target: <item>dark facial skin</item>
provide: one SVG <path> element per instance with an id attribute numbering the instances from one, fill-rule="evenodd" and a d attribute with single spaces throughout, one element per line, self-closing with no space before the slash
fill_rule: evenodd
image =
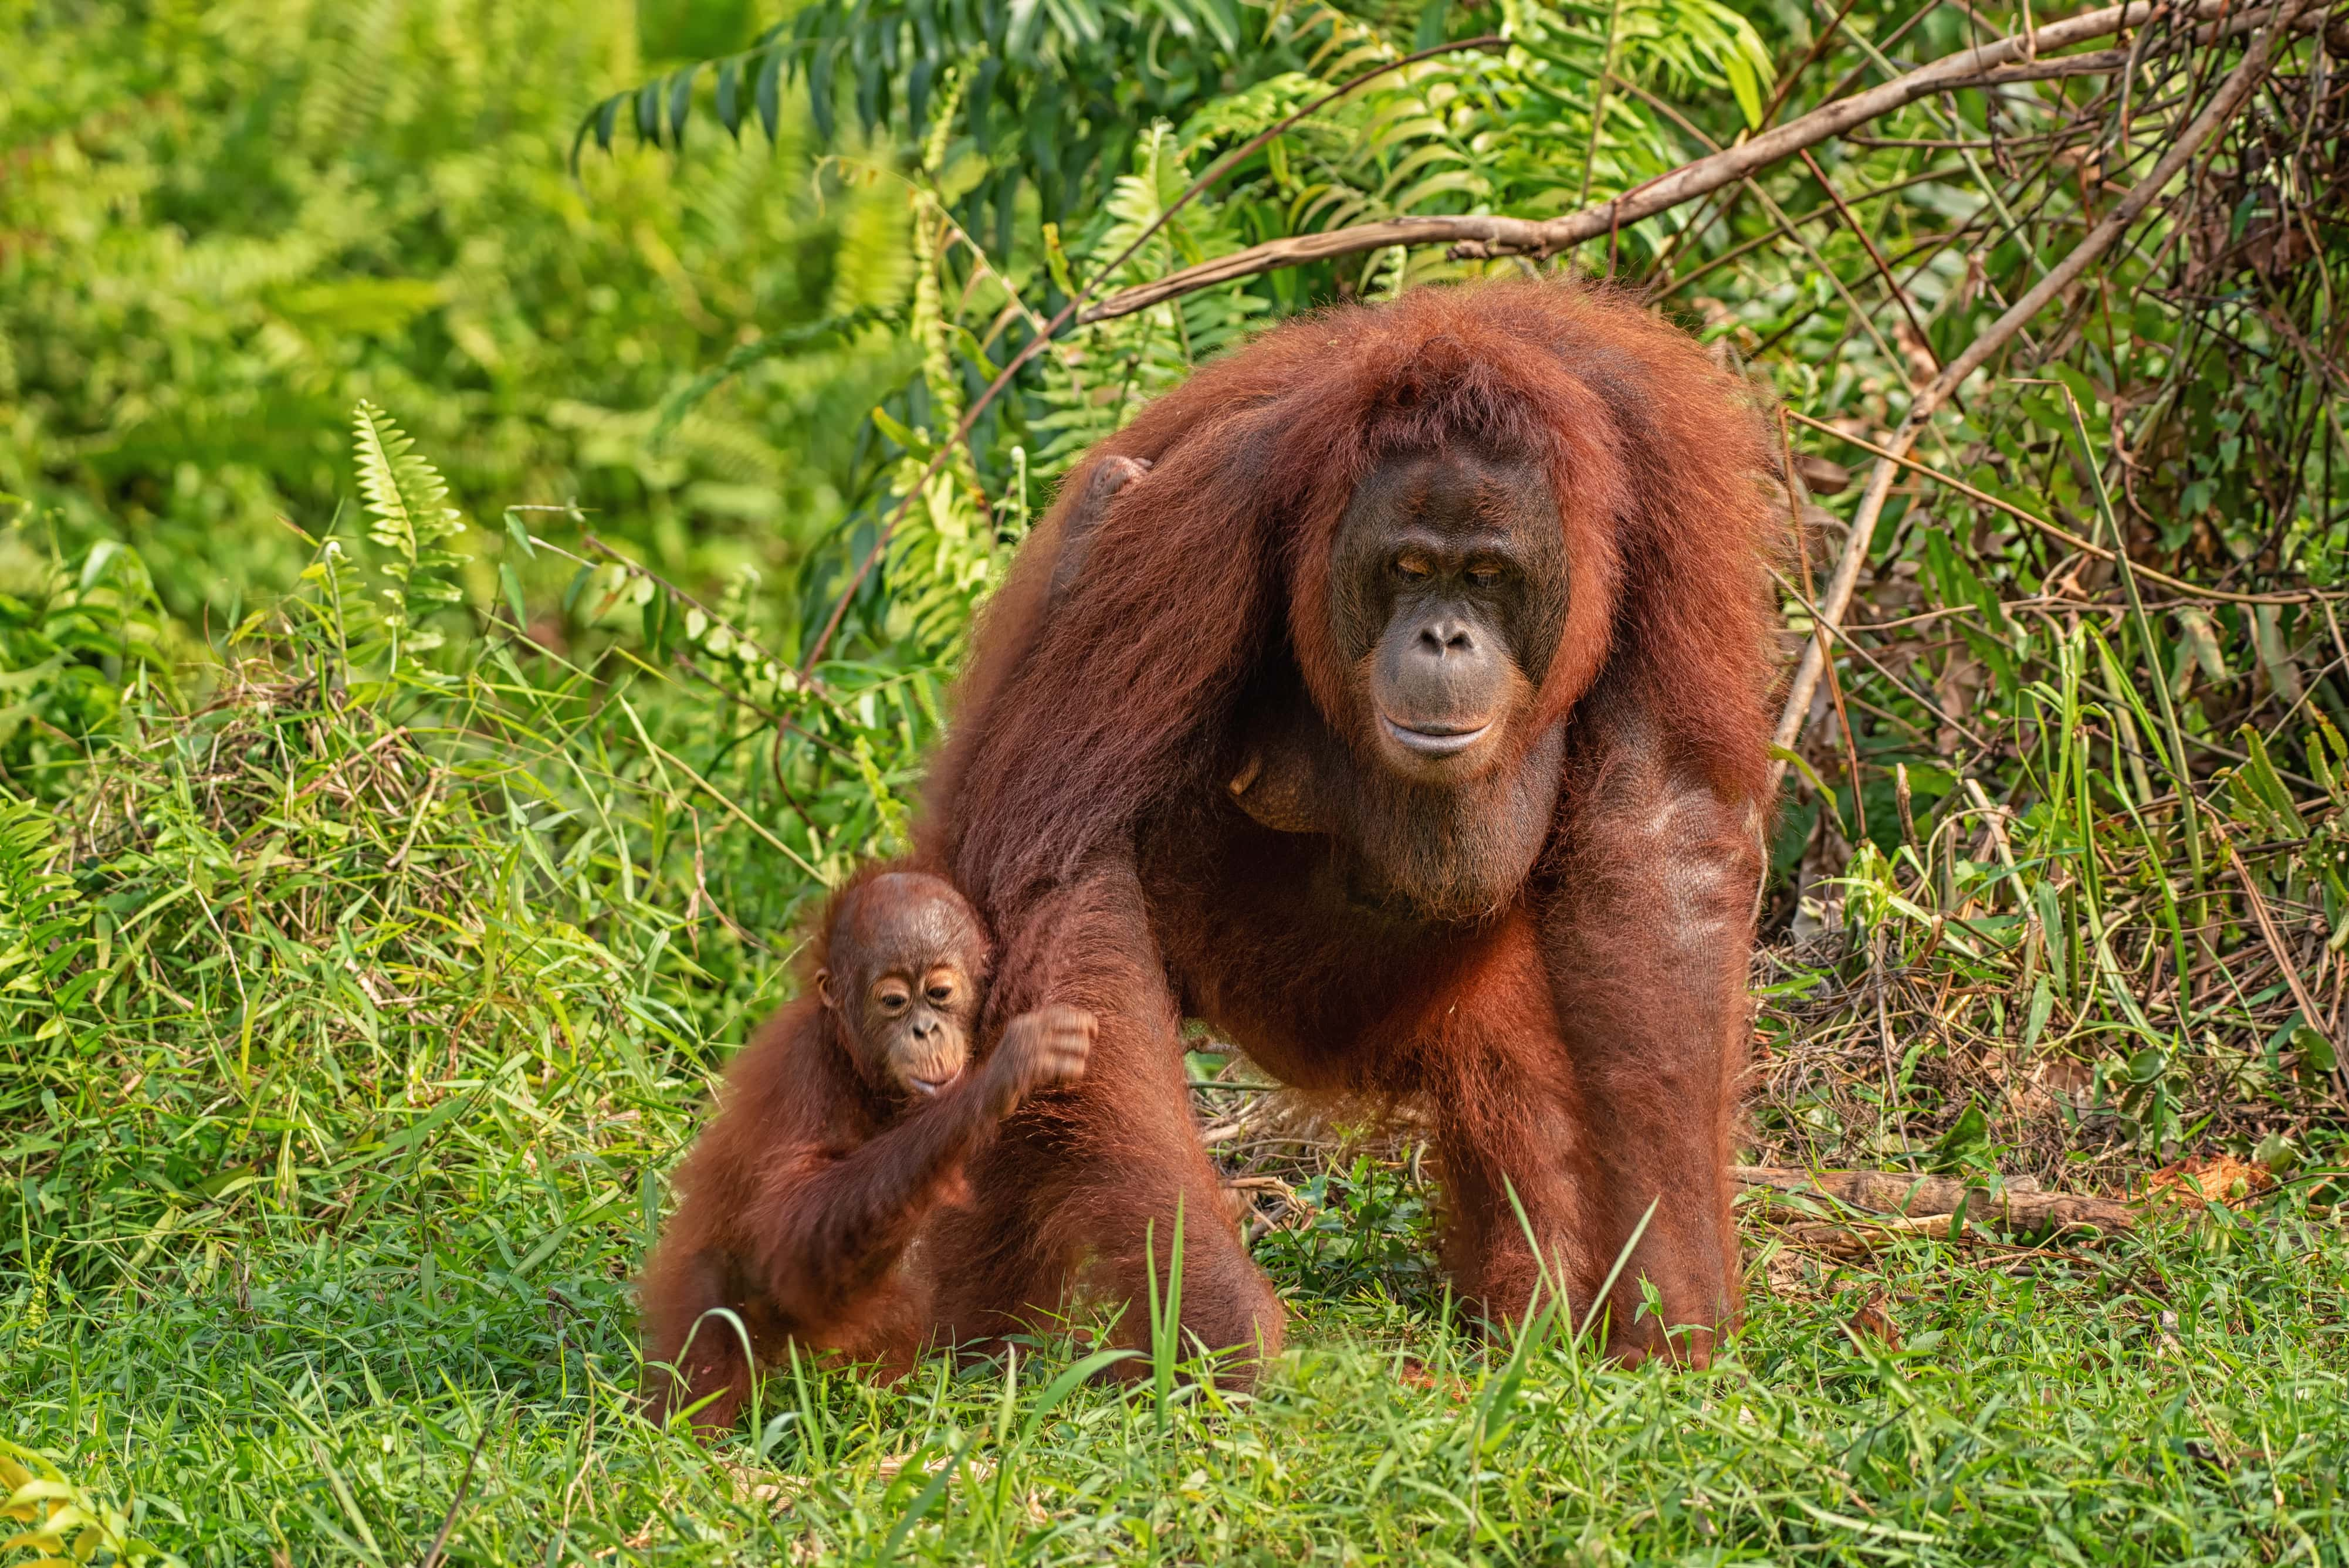
<path id="1" fill-rule="evenodd" d="M 1377 760 L 1395 776 L 1413 783 L 1447 785 L 1480 777 L 1510 753 L 1512 732 L 1525 717 L 1560 641 L 1566 616 L 1568 571 L 1557 511 L 1544 476 L 1534 465 L 1458 450 L 1402 457 L 1380 467 L 1360 484 L 1341 522 L 1332 559 L 1332 624 L 1342 653 L 1355 671 Z"/>
<path id="2" fill-rule="evenodd" d="M 845 1037 L 854 1042 L 859 1070 L 871 1085 L 893 1098 L 931 1099 L 957 1080 L 967 1066 L 982 994 L 986 944 L 981 928 L 967 903 L 946 882 L 907 873 L 889 873 L 860 888 L 840 912 L 832 940 L 832 967 L 818 973 L 818 984 L 826 1005 L 841 1017 Z"/>

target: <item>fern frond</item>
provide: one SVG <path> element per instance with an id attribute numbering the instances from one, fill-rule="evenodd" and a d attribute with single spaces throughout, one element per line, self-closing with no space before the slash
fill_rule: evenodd
<path id="1" fill-rule="evenodd" d="M 413 450 L 414 441 L 378 407 L 362 398 L 353 414 L 354 459 L 367 512 L 370 519 L 369 536 L 378 543 L 398 552 L 405 565 L 412 568 L 421 552 L 461 530 L 461 512 L 448 504 L 448 487 L 436 467 Z"/>
<path id="2" fill-rule="evenodd" d="M 842 195 L 833 286 L 825 307 L 829 315 L 844 316 L 863 308 L 895 310 L 905 302 L 915 282 L 918 266 L 910 206 L 897 189 L 881 187 L 876 181 L 854 186 Z"/>

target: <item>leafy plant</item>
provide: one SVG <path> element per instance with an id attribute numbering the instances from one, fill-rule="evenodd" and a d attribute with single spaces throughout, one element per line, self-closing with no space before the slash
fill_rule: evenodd
<path id="1" fill-rule="evenodd" d="M 145 1564 L 177 1565 L 181 1561 L 132 1532 L 129 1522 L 120 1510 L 68 1480 L 61 1470 L 43 1455 L 7 1439 L 0 1438 L 0 1518 L 24 1526 L 0 1542 L 0 1555 L 30 1551 L 44 1553 L 29 1568 L 55 1568 L 58 1565 L 99 1563 L 130 1568 Z"/>
<path id="2" fill-rule="evenodd" d="M 635 11 L 557 0 L 430 0 L 347 5 L 241 0 L 204 6 L 34 1 L 6 13 L 28 40 L 0 69 L 0 492 L 36 560 L 0 562 L 0 590 L 20 598 L 50 552 L 79 561 L 95 543 L 135 545 L 164 606 L 193 634 L 233 624 L 292 584 L 310 552 L 281 518 L 320 528 L 346 490 L 345 438 L 355 401 L 387 407 L 437 454 L 454 504 L 482 519 L 512 503 L 577 504 L 671 575 L 787 573 L 837 520 L 857 482 L 856 432 L 865 411 L 911 365 L 888 336 L 867 331 L 747 367 L 654 441 L 655 407 L 744 340 L 837 315 L 874 284 L 851 240 L 903 214 L 902 186 L 815 174 L 799 107 L 772 151 L 694 148 L 679 170 L 662 156 L 604 160 L 572 181 L 562 165 L 581 80 L 640 68 Z M 520 560 L 527 591 L 543 603 L 562 583 Z M 496 564 L 485 556 L 470 591 L 483 593 Z"/>
<path id="3" fill-rule="evenodd" d="M 391 659 L 396 667 L 404 641 L 409 654 L 419 654 L 442 645 L 440 634 L 417 628 L 417 622 L 432 610 L 461 602 L 462 591 L 446 576 L 450 569 L 463 566 L 466 557 L 440 547 L 462 531 L 462 513 L 448 504 L 448 488 L 433 465 L 415 453 L 413 441 L 378 408 L 362 399 L 353 414 L 354 466 L 370 523 L 369 539 L 393 553 L 381 569 L 395 585 L 382 591 L 392 640 Z"/>
<path id="4" fill-rule="evenodd" d="M 1436 1225 L 1426 1201 L 1427 1191 L 1402 1169 L 1359 1154 L 1349 1165 L 1321 1170 L 1295 1188 L 1296 1222 L 1269 1229 L 1256 1252 L 1259 1262 L 1287 1288 L 1310 1298 L 1342 1300 L 1371 1291 L 1424 1313 L 1435 1307 L 1442 1284 L 1429 1256 Z"/>

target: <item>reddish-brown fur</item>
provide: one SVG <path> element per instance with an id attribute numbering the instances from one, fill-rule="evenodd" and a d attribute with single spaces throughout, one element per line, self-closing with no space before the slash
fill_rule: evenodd
<path id="1" fill-rule="evenodd" d="M 811 952 L 802 997 L 771 1020 L 731 1063 L 716 1112 L 677 1176 L 684 1195 L 640 1281 L 649 1404 L 657 1417 L 698 1405 L 692 1420 L 703 1434 L 730 1429 L 750 1389 L 750 1357 L 764 1365 L 794 1343 L 802 1352 L 873 1364 L 885 1377 L 904 1373 L 932 1338 L 934 1274 L 920 1253 L 923 1227 L 943 1208 L 968 1201 L 963 1166 L 1032 1091 L 1080 1077 L 1092 1022 L 1061 1009 L 1016 1020 L 985 1062 L 969 1063 L 967 1038 L 984 995 L 988 955 L 984 930 L 967 903 L 944 880 L 871 867 L 831 900 Z M 893 1091 L 884 1054 L 911 1044 L 861 1010 L 863 981 L 876 961 L 876 919 L 926 917 L 943 936 L 924 936 L 908 958 L 919 969 L 951 962 L 972 988 L 954 1007 L 962 1027 L 943 1047 L 964 1070 L 929 1102 Z"/>
<path id="2" fill-rule="evenodd" d="M 1612 1346 L 1633 1357 L 1664 1346 L 1657 1323 L 1632 1321 L 1645 1276 L 1698 1357 L 1734 1312 L 1739 1284 L 1727 1172 L 1732 1099 L 1748 1034 L 1744 985 L 1766 778 L 1768 442 L 1748 391 L 1682 334 L 1627 304 L 1566 285 L 1526 283 L 1414 292 L 1391 305 L 1340 309 L 1282 326 L 1151 405 L 1076 470 L 986 617 L 926 799 L 921 853 L 972 897 L 999 940 L 991 1019 L 1058 1002 L 1101 1016 L 1086 1083 L 969 1161 L 976 1208 L 937 1227 L 940 1319 L 960 1338 L 998 1335 L 1074 1291 L 1137 1301 L 1181 1203 L 1186 1224 L 1185 1326 L 1209 1346 L 1279 1343 L 1281 1309 L 1226 1222 L 1188 1110 L 1176 1030 L 1184 1015 L 1205 1017 L 1285 1081 L 1313 1088 L 1423 1097 L 1433 1112 L 1451 1219 L 1445 1255 L 1463 1291 L 1495 1315 L 1521 1311 L 1545 1265 L 1583 1312 L 1652 1202 L 1656 1211 L 1609 1301 Z M 1432 830 L 1390 810 L 1359 744 L 1367 717 L 1330 638 L 1330 551 L 1350 496 L 1386 459 L 1458 446 L 1536 466 L 1556 494 L 1569 575 L 1566 630 L 1510 762 L 1432 842 L 1437 857 L 1503 864 L 1485 823 L 1530 811 L 1534 846 L 1486 908 L 1428 913 L 1350 890 L 1358 853 Z M 1235 809 L 1226 784 L 1242 761 L 1241 708 L 1286 669 L 1353 756 L 1361 842 L 1268 827 Z M 1081 571 L 1052 577 L 1099 465 L 1119 456 L 1149 464 L 1092 526 Z M 1543 1253 L 1529 1249 L 1509 1197 L 1513 1190 Z"/>

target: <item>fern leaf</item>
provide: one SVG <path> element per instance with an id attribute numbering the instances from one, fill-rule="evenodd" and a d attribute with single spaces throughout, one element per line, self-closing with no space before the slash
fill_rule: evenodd
<path id="1" fill-rule="evenodd" d="M 412 567 L 421 552 L 461 530 L 461 512 L 448 504 L 448 489 L 437 468 L 413 450 L 413 441 L 380 407 L 363 398 L 353 414 L 354 459 L 373 541 L 397 552 Z"/>

